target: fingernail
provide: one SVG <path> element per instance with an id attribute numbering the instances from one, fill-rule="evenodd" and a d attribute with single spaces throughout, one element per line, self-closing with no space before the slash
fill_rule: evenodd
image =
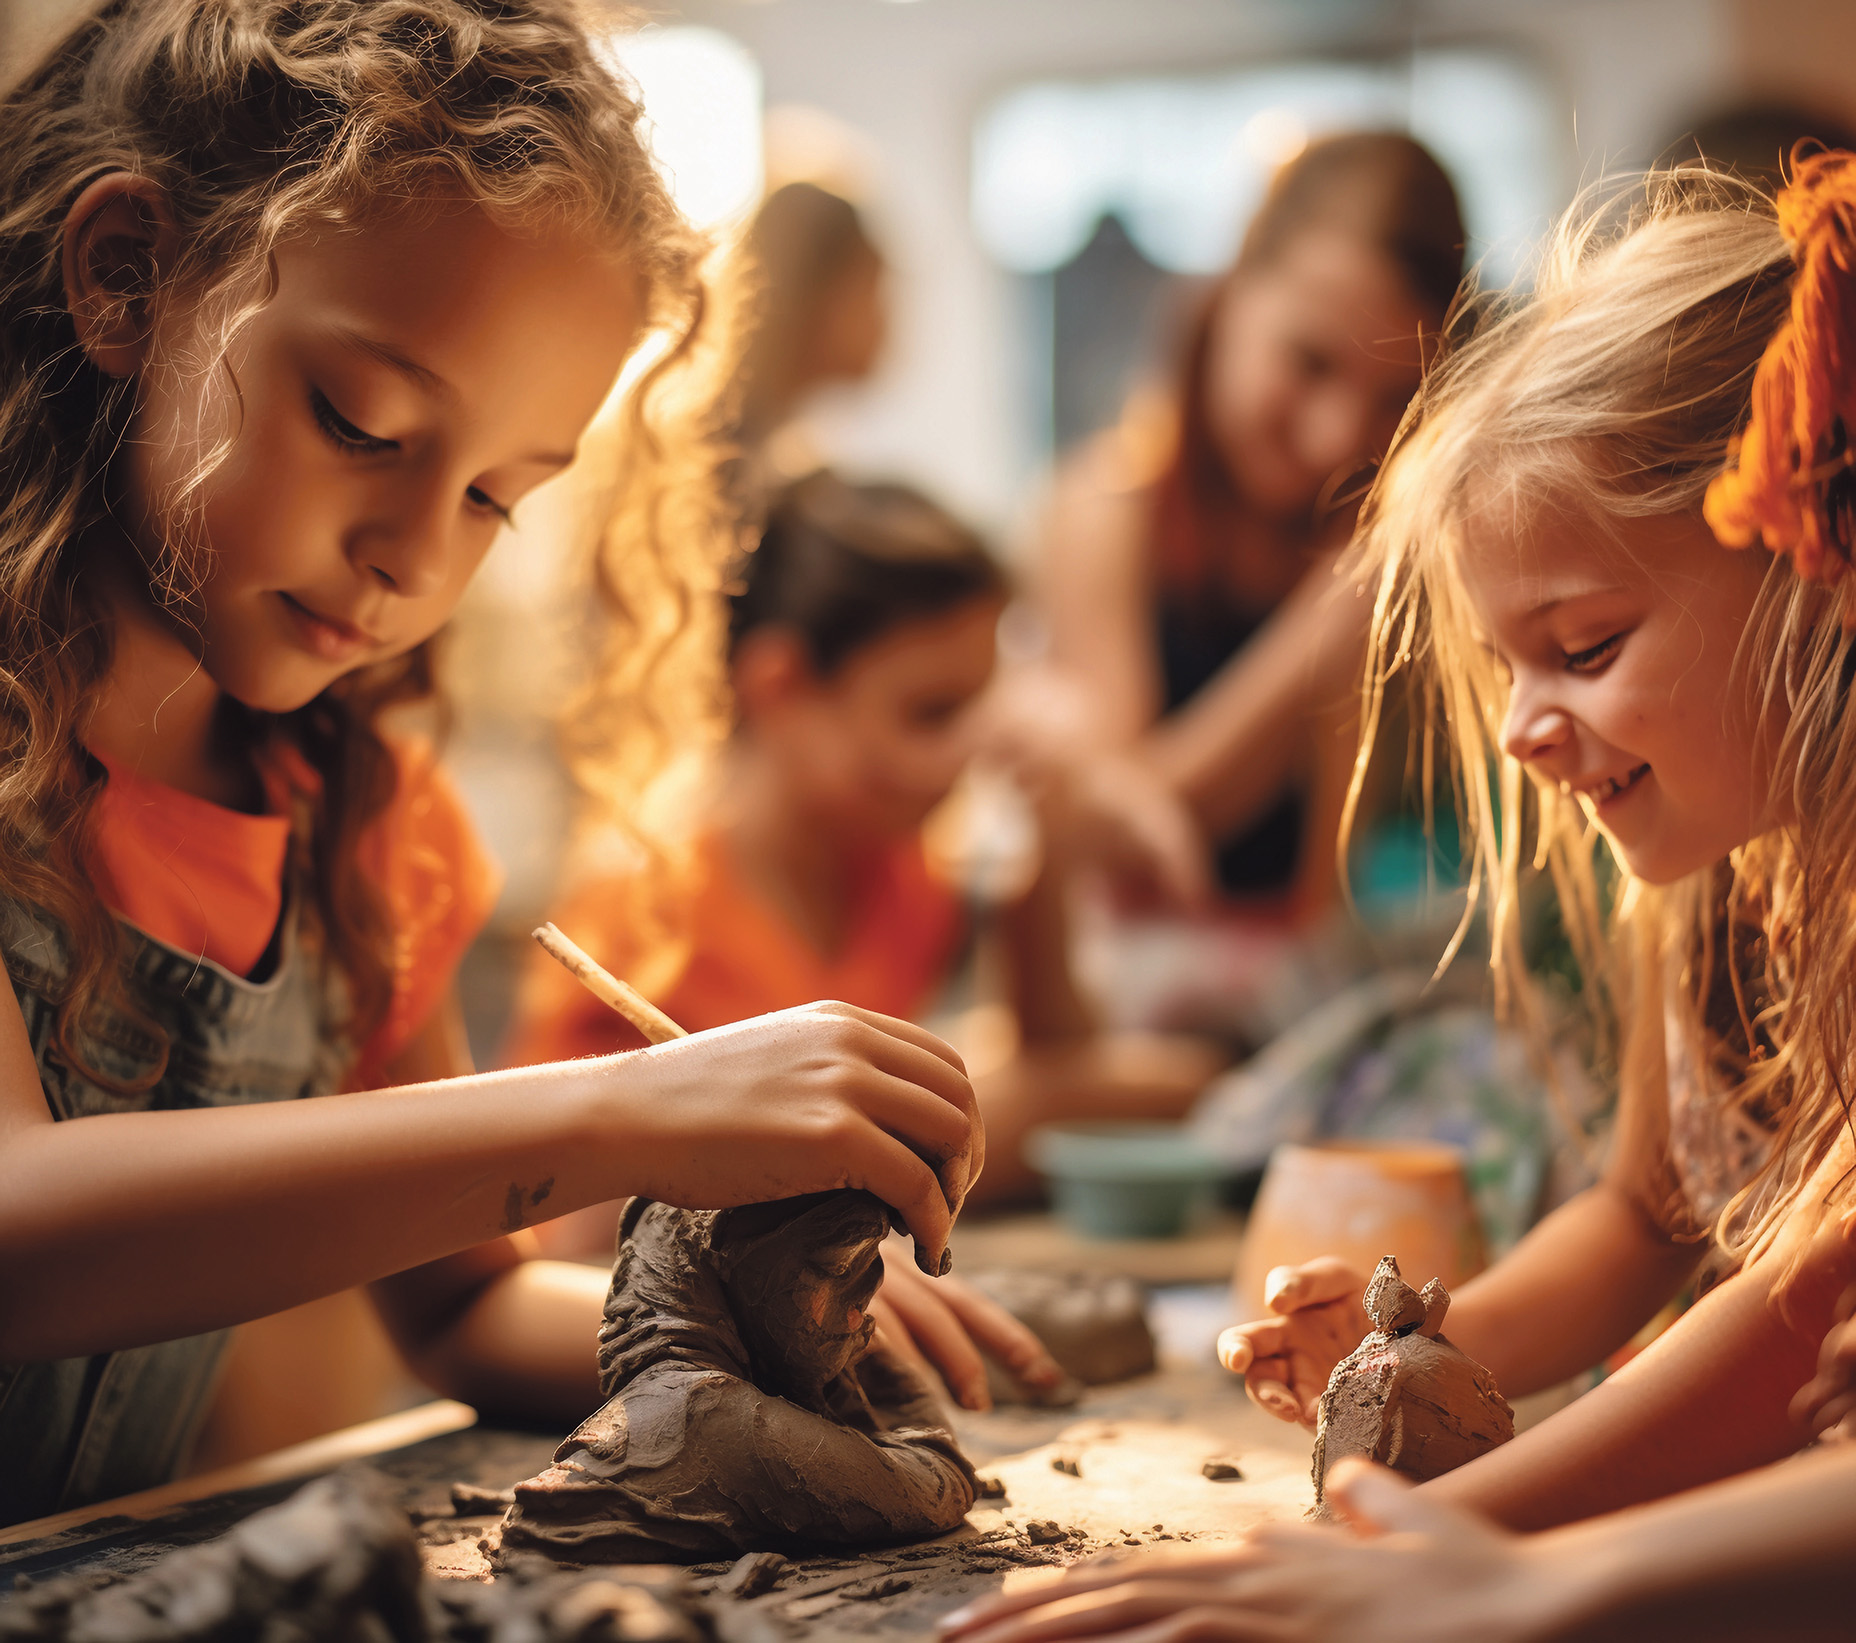
<path id="1" fill-rule="evenodd" d="M 951 1272 L 954 1264 L 951 1246 L 944 1246 L 936 1275 L 945 1277 Z"/>

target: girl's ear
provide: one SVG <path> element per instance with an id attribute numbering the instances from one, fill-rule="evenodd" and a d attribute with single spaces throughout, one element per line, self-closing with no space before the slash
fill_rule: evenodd
<path id="1" fill-rule="evenodd" d="M 791 629 L 777 624 L 752 630 L 739 641 L 731 669 L 733 691 L 743 718 L 750 720 L 787 701 L 806 686 L 816 682 L 816 676 L 802 639 Z"/>
<path id="2" fill-rule="evenodd" d="M 150 303 L 159 270 L 173 263 L 177 236 L 163 191 L 150 180 L 127 172 L 112 172 L 90 182 L 71 206 L 63 227 L 62 268 L 66 300 L 80 346 L 99 369 L 112 377 L 129 377 L 145 362 L 150 332 Z"/>

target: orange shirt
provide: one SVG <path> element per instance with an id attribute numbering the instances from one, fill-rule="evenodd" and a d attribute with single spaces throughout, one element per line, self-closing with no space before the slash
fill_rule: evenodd
<path id="1" fill-rule="evenodd" d="M 947 976 L 961 933 L 961 912 L 954 893 L 929 873 L 918 837 L 907 838 L 873 864 L 858 889 L 852 928 L 840 954 L 824 957 L 742 879 L 722 839 L 710 834 L 698 842 L 686 929 L 687 954 L 673 981 L 654 990 L 653 1002 L 691 1033 L 819 999 L 836 999 L 905 1019 L 923 1007 Z M 632 1048 L 643 1041 L 627 1023 L 593 998 L 557 964 L 538 953 L 527 971 L 504 1061 L 513 1066 Z M 558 911 L 555 923 L 619 976 L 636 973 L 639 957 L 634 930 L 635 878 L 619 875 L 587 883 Z"/>
<path id="2" fill-rule="evenodd" d="M 240 813 L 150 780 L 99 754 L 109 778 L 98 801 L 92 840 L 92 869 L 100 894 L 111 909 L 153 937 L 244 977 L 262 958 L 281 915 L 292 799 L 315 788 L 316 775 L 300 757 L 285 752 L 262 762 L 267 814 Z M 486 920 L 500 887 L 501 872 L 480 840 L 455 789 L 426 743 L 394 744 L 399 776 L 394 799 L 360 839 L 362 866 L 382 890 L 395 926 L 394 983 L 386 1017 L 361 1052 L 350 1081 L 359 1087 L 379 1081 L 387 1062 L 415 1036 L 449 988 L 457 963 Z"/>

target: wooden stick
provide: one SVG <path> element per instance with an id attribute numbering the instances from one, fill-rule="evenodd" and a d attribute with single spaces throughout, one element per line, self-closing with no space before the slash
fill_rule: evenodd
<path id="1" fill-rule="evenodd" d="M 620 978 L 615 977 L 549 921 L 532 932 L 535 940 L 585 986 L 596 998 L 629 1020 L 652 1045 L 688 1036 L 685 1030 Z"/>

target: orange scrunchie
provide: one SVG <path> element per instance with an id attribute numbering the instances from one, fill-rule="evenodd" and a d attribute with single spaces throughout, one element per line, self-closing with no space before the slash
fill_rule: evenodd
<path id="1" fill-rule="evenodd" d="M 1729 450 L 1729 466 L 1710 483 L 1704 502 L 1704 518 L 1723 545 L 1742 548 L 1760 540 L 1769 551 L 1790 554 L 1798 575 L 1834 583 L 1850 564 L 1848 501 L 1831 501 L 1831 482 L 1852 466 L 1852 439 L 1856 429 L 1856 154 L 1839 150 L 1794 157 L 1794 178 L 1777 196 L 1778 221 L 1797 266 L 1789 316 L 1766 347 L 1755 376 L 1750 421 Z"/>

